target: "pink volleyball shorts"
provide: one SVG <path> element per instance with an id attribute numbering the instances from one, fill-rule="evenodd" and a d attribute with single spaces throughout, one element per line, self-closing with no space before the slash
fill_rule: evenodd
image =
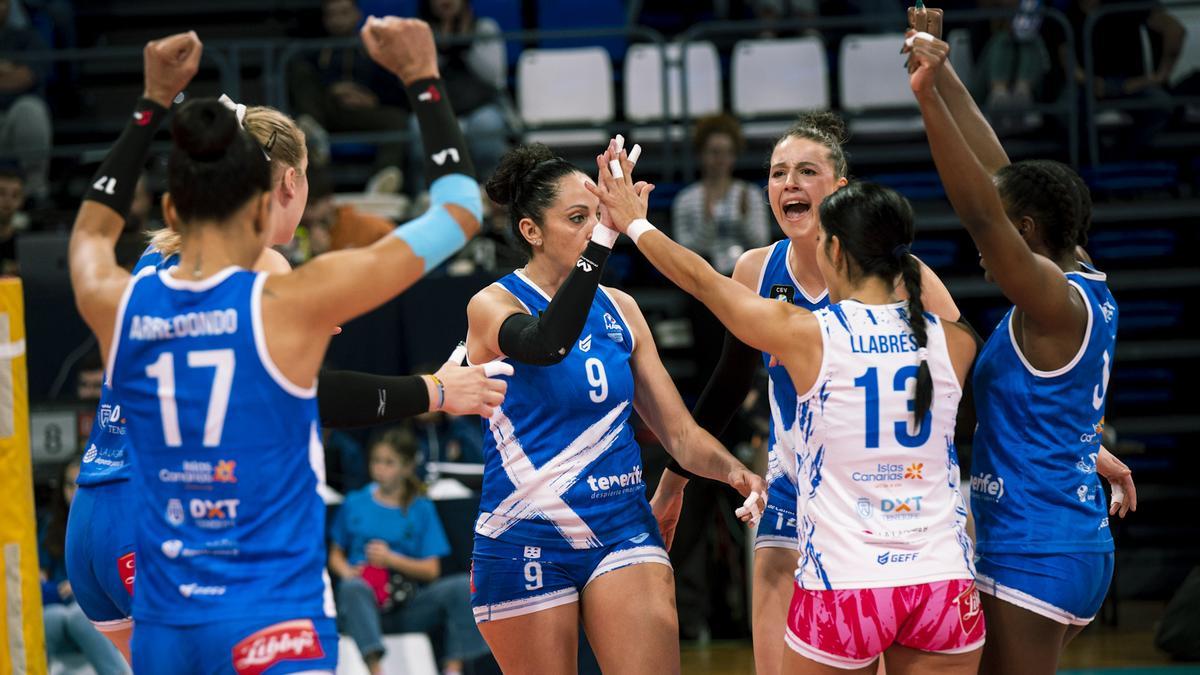
<path id="1" fill-rule="evenodd" d="M 956 654 L 969 652 L 982 647 L 985 637 L 985 624 L 978 592 L 972 579 L 959 579 L 898 587 L 834 590 L 806 590 L 796 586 L 789 611 L 786 641 L 790 648 L 806 658 L 830 666 L 846 669 L 855 669 L 867 666 L 893 644 L 933 653 Z"/>

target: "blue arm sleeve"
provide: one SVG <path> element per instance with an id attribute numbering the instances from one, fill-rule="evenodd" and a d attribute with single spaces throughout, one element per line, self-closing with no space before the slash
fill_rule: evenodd
<path id="1" fill-rule="evenodd" d="M 482 204 L 478 184 L 474 179 L 462 174 L 448 174 L 434 181 L 430 189 L 431 206 L 425 214 L 395 229 L 394 235 L 405 241 L 425 263 L 424 272 L 435 268 L 447 259 L 465 244 L 466 238 L 459 224 L 444 206 L 453 204 L 467 210 L 478 221 L 482 219 Z"/>

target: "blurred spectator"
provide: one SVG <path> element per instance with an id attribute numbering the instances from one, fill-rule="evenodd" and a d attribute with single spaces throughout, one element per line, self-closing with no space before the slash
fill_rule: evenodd
<path id="1" fill-rule="evenodd" d="M 42 98 L 49 61 L 20 62 L 20 55 L 25 52 L 46 50 L 47 46 L 39 35 L 30 28 L 20 28 L 9 24 L 10 0 L 0 0 L 0 99 L 0 158 L 16 158 L 26 178 L 25 192 L 30 198 L 39 202 L 48 196 L 47 178 L 52 135 L 51 121 L 48 107 Z"/>
<path id="2" fill-rule="evenodd" d="M 322 49 L 312 61 L 293 59 L 289 68 L 288 79 L 293 104 L 298 116 L 297 120 L 307 135 L 317 139 L 326 136 L 325 130 L 334 132 L 369 131 L 403 131 L 407 125 L 406 101 L 401 83 L 371 60 L 357 40 L 352 44 L 337 48 L 329 47 Z M 356 38 L 363 16 L 355 0 L 323 0 L 322 4 L 323 22 L 329 38 Z M 404 159 L 403 143 L 397 141 L 380 144 L 375 167 L 380 170 L 401 166 Z M 327 159 L 322 152 L 313 152 L 313 161 L 318 164 Z"/>
<path id="3" fill-rule="evenodd" d="M 1097 20 L 1092 36 L 1094 75 L 1092 85 L 1097 99 L 1141 99 L 1157 103 L 1151 108 L 1128 111 L 1134 122 L 1128 149 L 1133 151 L 1144 149 L 1171 118 L 1170 97 L 1164 88 L 1182 50 L 1185 34 L 1182 24 L 1157 3 L 1151 9 L 1112 13 Z M 1069 51 L 1061 26 L 1047 21 L 1044 33 L 1047 45 L 1056 54 L 1064 74 L 1074 77 L 1078 84 L 1085 85 L 1084 28 L 1088 16 L 1100 9 L 1103 4 L 1100 0 L 1072 0 L 1065 11 L 1076 37 L 1074 54 Z M 1161 48 L 1157 63 L 1147 63 L 1142 49 L 1141 28 L 1149 32 L 1152 42 L 1160 42 Z"/>
<path id="4" fill-rule="evenodd" d="M 67 655 L 82 653 L 98 675 L 116 675 L 132 673 L 129 666 L 114 645 L 97 631 L 75 601 L 66 572 L 65 553 L 65 536 L 69 508 L 75 494 L 80 465 L 80 458 L 75 458 L 63 465 L 59 484 L 51 499 L 51 511 L 39 538 L 39 566 L 41 570 L 45 637 L 47 653 L 50 660 Z"/>
<path id="5" fill-rule="evenodd" d="M 333 523 L 330 534 L 329 567 L 341 581 L 337 590 L 338 619 L 342 629 L 354 638 L 371 672 L 380 673 L 384 653 L 383 632 L 438 632 L 444 648 L 443 673 L 462 673 L 463 662 L 487 654 L 487 646 L 477 629 L 469 603 L 470 585 L 467 574 L 441 576 L 441 559 L 451 551 L 433 502 L 422 495 L 425 486 L 415 477 L 418 449 L 414 436 L 403 430 L 392 430 L 371 443 L 369 472 L 374 483 L 348 495 Z"/>
<path id="6" fill-rule="evenodd" d="M 308 173 L 309 189 L 307 204 L 290 250 L 282 251 L 297 265 L 312 257 L 329 251 L 368 246 L 395 229 L 395 223 L 383 217 L 361 211 L 351 204 L 338 205 L 335 200 L 334 185 L 327 170 L 311 166 Z"/>
<path id="7" fill-rule="evenodd" d="M 17 275 L 19 270 L 16 246 L 16 235 L 22 215 L 20 211 L 24 203 L 24 181 L 19 171 L 0 167 L 0 275 Z"/>
<path id="8" fill-rule="evenodd" d="M 463 129 L 478 176 L 483 180 L 490 175 L 508 148 L 508 137 L 511 132 L 509 107 L 505 92 L 507 81 L 507 48 L 504 40 L 487 38 L 502 33 L 498 23 L 491 18 L 475 16 L 469 0 L 420 0 L 419 17 L 430 23 L 439 39 L 439 69 L 455 113 Z M 409 190 L 414 196 L 427 188 L 424 180 L 421 139 L 415 117 L 409 121 L 413 140 L 410 153 Z"/>
<path id="9" fill-rule="evenodd" d="M 722 114 L 701 118 L 696 123 L 692 145 L 700 160 L 701 180 L 683 189 L 676 197 L 672 205 L 672 220 L 676 241 L 709 259 L 715 268 L 725 274 L 731 273 L 737 260 L 745 250 L 768 243 L 770 232 L 765 198 L 757 186 L 733 177 L 733 169 L 738 155 L 744 148 L 744 141 L 739 123 L 731 116 Z"/>
<path id="10" fill-rule="evenodd" d="M 482 439 L 479 420 L 475 417 L 462 417 L 448 414 L 441 411 L 431 411 L 413 418 L 413 432 L 419 445 L 423 458 L 429 461 L 448 462 L 483 463 Z M 437 369 L 428 365 L 421 372 L 432 372 Z"/>
<path id="11" fill-rule="evenodd" d="M 1049 53 L 1038 31 L 1041 24 L 1041 0 L 987 0 L 980 5 L 985 8 L 1020 9 L 1013 19 L 998 19 L 991 22 L 991 34 L 981 53 L 976 71 L 976 98 L 983 100 L 997 130 L 1001 132 L 1022 130 L 1027 127 L 1025 115 L 1038 97 L 1043 80 L 1050 67 Z"/>
<path id="12" fill-rule="evenodd" d="M 751 8 L 755 19 L 761 21 L 774 21 L 800 19 L 812 19 L 818 16 L 818 0 L 753 0 Z M 767 29 L 759 33 L 758 37 L 765 39 L 781 37 L 781 33 L 774 29 Z M 791 34 L 796 31 L 784 31 Z M 819 34 L 815 31 L 811 31 L 815 35 Z"/>

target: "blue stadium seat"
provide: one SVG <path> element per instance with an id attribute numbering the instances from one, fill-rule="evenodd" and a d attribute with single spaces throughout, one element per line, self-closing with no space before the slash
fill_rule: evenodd
<path id="1" fill-rule="evenodd" d="M 585 3 L 574 0 L 538 0 L 538 28 L 542 30 L 560 30 L 590 28 L 622 28 L 628 25 L 627 11 L 622 0 L 591 0 Z M 594 38 L 563 38 L 542 40 L 541 46 L 545 48 L 556 48 L 590 46 L 600 46 L 608 50 L 614 63 L 622 63 L 628 41 L 624 36 Z"/>
<path id="2" fill-rule="evenodd" d="M 1088 248 L 1096 258 L 1106 260 L 1141 260 L 1170 258 L 1176 250 L 1178 237 L 1175 231 L 1163 228 L 1147 229 L 1136 228 L 1132 229 L 1110 230 L 1090 234 Z"/>

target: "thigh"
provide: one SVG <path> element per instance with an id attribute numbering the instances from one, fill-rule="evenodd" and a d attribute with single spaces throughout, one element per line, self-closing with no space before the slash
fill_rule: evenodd
<path id="1" fill-rule="evenodd" d="M 982 649 L 982 645 L 967 652 L 955 654 L 945 653 L 931 653 L 896 644 L 886 651 L 886 658 L 887 675 L 973 675 L 978 672 Z"/>
<path id="2" fill-rule="evenodd" d="M 582 611 L 585 631 L 603 672 L 618 673 L 676 673 L 680 672 L 678 629 L 678 616 L 675 608 L 673 571 L 669 565 L 644 562 L 623 567 L 594 578 L 583 590 Z"/>
<path id="3" fill-rule="evenodd" d="M 765 675 L 779 674 L 784 650 L 788 611 L 793 591 L 797 552 L 794 548 L 766 547 L 756 547 L 754 554 L 752 602 L 752 625 L 756 672 Z"/>
<path id="4" fill-rule="evenodd" d="M 578 628 L 578 602 L 572 602 L 517 616 L 478 623 L 478 627 L 503 672 L 533 675 L 572 675 L 577 672 Z"/>
<path id="5" fill-rule="evenodd" d="M 987 641 L 984 646 L 979 673 L 986 675 L 1002 675 L 1010 673 L 1020 673 L 1024 675 L 1050 675 L 1055 672 L 1068 625 L 1060 623 L 987 594 L 983 594 L 981 599 L 988 629 Z"/>
<path id="6" fill-rule="evenodd" d="M 781 672 L 791 675 L 877 675 L 879 659 L 863 667 L 857 668 L 848 668 L 836 667 L 821 663 L 802 655 L 793 649 L 785 647 L 782 659 Z"/>

